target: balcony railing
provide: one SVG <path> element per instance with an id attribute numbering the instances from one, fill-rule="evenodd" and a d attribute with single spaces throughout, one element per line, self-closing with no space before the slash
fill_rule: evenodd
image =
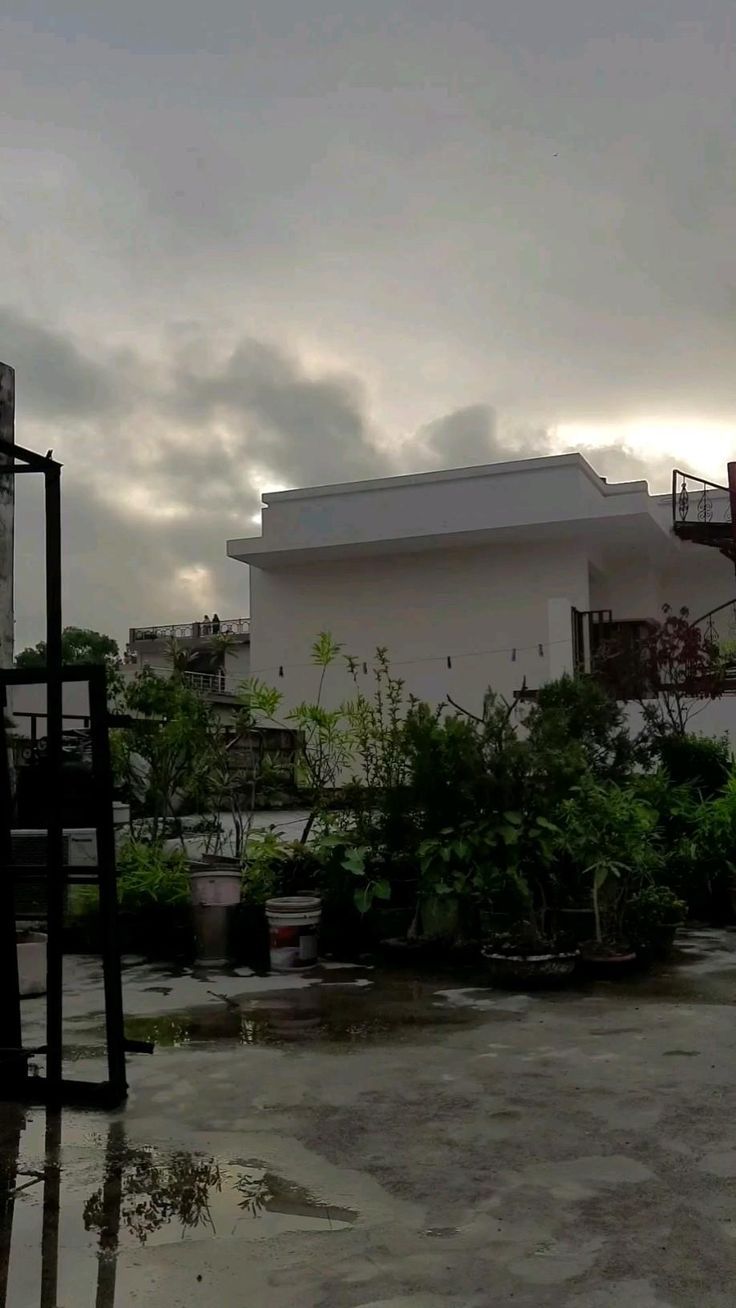
<path id="1" fill-rule="evenodd" d="M 250 618 L 242 617 L 233 619 L 220 619 L 216 621 L 203 621 L 174 624 L 150 625 L 131 629 L 130 643 L 165 640 L 186 640 L 209 639 L 217 635 L 244 635 L 250 633 Z"/>
<path id="2" fill-rule="evenodd" d="M 731 524 L 732 519 L 730 493 L 727 487 L 696 477 L 678 470 L 674 470 L 672 485 L 672 518 L 675 531 L 681 525 Z"/>
<path id="3" fill-rule="evenodd" d="M 234 697 L 237 693 L 240 682 L 225 677 L 224 672 L 186 672 L 182 674 L 185 682 L 190 688 L 203 694 L 211 694 L 215 693 Z"/>

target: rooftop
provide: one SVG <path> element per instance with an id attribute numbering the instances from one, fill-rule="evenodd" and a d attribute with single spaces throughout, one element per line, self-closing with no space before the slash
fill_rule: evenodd
<path id="1" fill-rule="evenodd" d="M 420 550 L 457 545 L 519 540 L 520 530 L 526 539 L 558 539 L 586 532 L 596 539 L 620 537 L 623 529 L 636 527 L 643 542 L 666 541 L 669 534 L 668 497 L 651 496 L 645 480 L 611 483 L 599 476 L 580 453 L 560 455 L 264 494 L 261 534 L 227 542 L 227 555 L 261 568 L 296 562 L 308 551 L 310 558 Z"/>
<path id="2" fill-rule="evenodd" d="M 161 624 L 151 624 L 129 628 L 129 642 L 131 646 L 139 643 L 175 640 L 182 641 L 208 641 L 218 634 L 232 636 L 244 643 L 250 639 L 250 617 L 241 617 L 206 621 L 201 620 L 181 623 Z"/>

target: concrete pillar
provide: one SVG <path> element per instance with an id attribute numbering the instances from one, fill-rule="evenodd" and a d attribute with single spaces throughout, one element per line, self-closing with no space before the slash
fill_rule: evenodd
<path id="1" fill-rule="evenodd" d="M 549 646 L 548 669 L 548 680 L 555 680 L 565 673 L 572 674 L 574 670 L 572 612 L 573 606 L 569 600 L 562 598 L 553 598 L 548 600 L 548 640 Z"/>
<path id="2" fill-rule="evenodd" d="M 11 667 L 13 663 L 14 647 L 14 477 L 0 475 L 0 667 Z M 14 423 L 15 379 L 14 370 L 8 365 L 0 363 L 0 440 L 14 442 Z"/>

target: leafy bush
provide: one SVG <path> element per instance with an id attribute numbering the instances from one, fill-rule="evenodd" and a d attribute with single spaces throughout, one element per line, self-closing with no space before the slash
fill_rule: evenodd
<path id="1" fill-rule="evenodd" d="M 731 775 L 721 794 L 697 805 L 694 811 L 689 848 L 694 866 L 697 870 L 699 882 L 707 888 L 710 913 L 719 918 L 731 917 L 732 913 L 730 900 L 732 890 L 736 884 L 736 775 Z"/>
<path id="2" fill-rule="evenodd" d="M 122 910 L 134 912 L 154 905 L 158 907 L 176 907 L 190 903 L 189 868 L 187 857 L 181 850 L 167 851 L 159 844 L 149 844 L 139 841 L 131 841 L 123 845 L 117 856 L 118 878 L 118 903 Z"/>
<path id="3" fill-rule="evenodd" d="M 687 909 L 685 902 L 666 886 L 648 885 L 639 890 L 625 906 L 625 925 L 626 935 L 630 942 L 640 949 L 650 950 L 657 949 L 663 941 L 663 932 L 678 926 L 685 920 Z"/>
<path id="4" fill-rule="evenodd" d="M 675 785 L 690 784 L 705 798 L 710 798 L 722 791 L 727 782 L 733 767 L 733 758 L 727 737 L 710 738 L 687 734 L 679 735 L 674 734 L 660 737 L 656 743 L 656 751 L 668 776 Z"/>
<path id="5" fill-rule="evenodd" d="M 251 833 L 247 846 L 242 875 L 242 903 L 252 906 L 263 906 L 269 898 L 315 890 L 318 879 L 319 859 L 315 849 L 298 841 L 285 841 L 274 829 Z"/>
<path id="6" fill-rule="evenodd" d="M 617 943 L 622 940 L 626 905 L 630 897 L 655 879 L 662 870 L 664 859 L 656 838 L 657 812 L 643 800 L 635 787 L 619 787 L 611 783 L 604 785 L 587 777 L 562 805 L 562 848 L 568 857 L 581 888 L 587 885 L 596 919 L 596 937 L 598 942 Z"/>
<path id="7" fill-rule="evenodd" d="M 629 777 L 636 759 L 636 750 L 629 734 L 623 709 L 605 688 L 590 676 L 563 676 L 539 688 L 525 723 L 531 745 L 548 770 L 568 779 L 585 767 L 598 780 L 622 781 Z"/>

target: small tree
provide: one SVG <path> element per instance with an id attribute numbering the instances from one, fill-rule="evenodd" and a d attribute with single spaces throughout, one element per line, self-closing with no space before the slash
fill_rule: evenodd
<path id="1" fill-rule="evenodd" d="M 690 623 L 688 609 L 684 606 L 675 614 L 669 605 L 664 605 L 662 622 L 651 622 L 646 634 L 635 646 L 624 649 L 614 641 L 610 642 L 601 656 L 604 666 L 615 667 L 619 697 L 636 701 L 641 708 L 646 732 L 654 740 L 670 734 L 684 735 L 692 718 L 705 707 L 707 701 L 720 697 L 724 689 L 725 664 L 718 646 L 709 640 L 700 628 Z"/>
<path id="2" fill-rule="evenodd" d="M 119 648 L 117 642 L 111 637 L 93 630 L 69 626 L 62 632 L 62 663 L 67 664 L 78 664 L 82 663 L 103 664 L 109 669 L 117 668 L 119 661 Z M 47 658 L 46 641 L 40 641 L 33 647 L 28 647 L 17 655 L 16 666 L 20 668 L 46 667 Z"/>
<path id="3" fill-rule="evenodd" d="M 299 756 L 303 773 L 311 794 L 311 811 L 302 834 L 302 842 L 306 843 L 316 817 L 325 811 L 329 794 L 334 790 L 353 758 L 344 708 L 328 709 L 323 706 L 322 699 L 328 668 L 338 659 L 342 648 L 328 632 L 321 632 L 312 646 L 312 663 L 321 669 L 316 699 L 311 703 L 303 702 L 286 715 L 286 721 L 292 723 L 298 732 Z"/>
<path id="4" fill-rule="evenodd" d="M 147 666 L 124 688 L 124 709 L 140 721 L 134 726 L 117 733 L 114 754 L 118 773 L 133 791 L 139 781 L 138 767 L 141 758 L 146 766 L 148 798 L 152 818 L 151 837 L 154 842 L 162 835 L 166 819 L 173 815 L 179 798 L 185 796 L 194 802 L 202 812 L 210 807 L 213 765 L 218 756 L 219 729 L 212 711 L 202 698 L 187 687 L 179 677 L 163 678 Z"/>

